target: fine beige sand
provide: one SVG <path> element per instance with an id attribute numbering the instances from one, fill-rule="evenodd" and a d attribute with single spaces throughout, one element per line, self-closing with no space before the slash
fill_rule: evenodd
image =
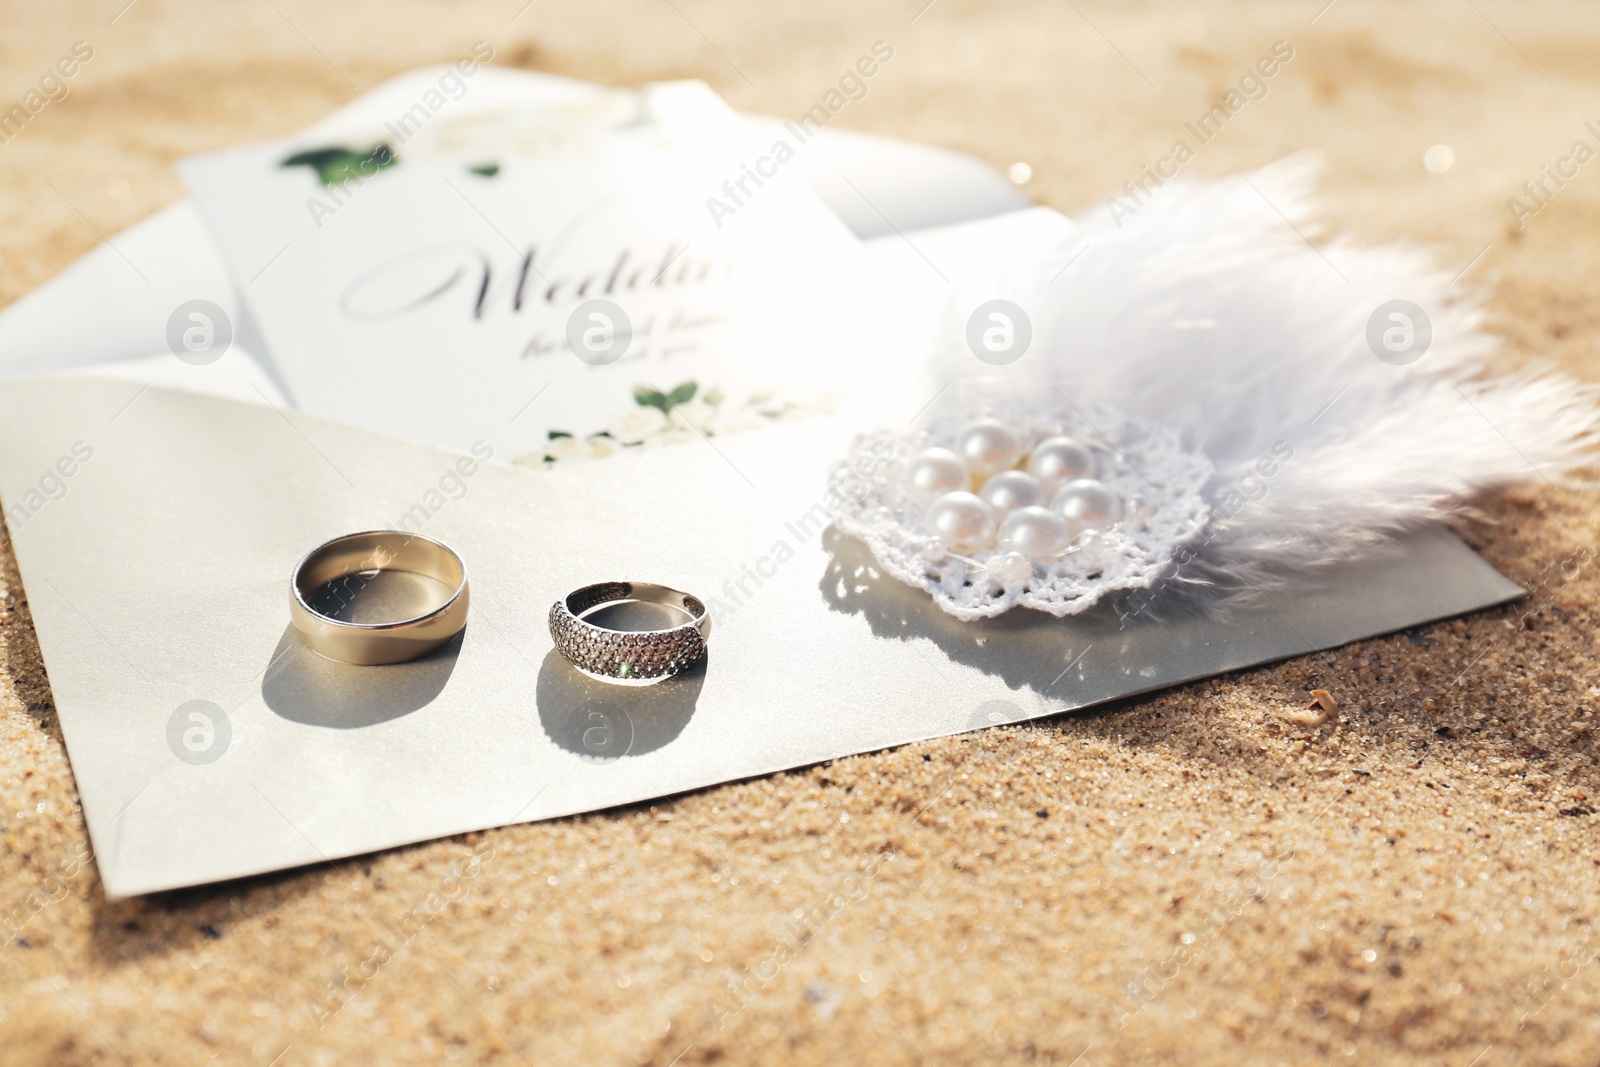
<path id="1" fill-rule="evenodd" d="M 0 915 L 0 1063 L 32 1064 L 1029 1064 L 1586 1065 L 1600 1056 L 1595 916 L 1600 867 L 1595 648 L 1597 496 L 1539 485 L 1486 503 L 1468 540 L 1539 600 L 1058 720 L 909 746 L 623 810 L 475 835 L 237 884 L 108 904 L 95 876 L 47 680 L 10 550 L 3 555 L 0 686 Z M 1154 160 L 1280 39 L 1294 57 L 1187 167 L 1217 175 L 1311 148 L 1326 157 L 1328 223 L 1363 240 L 1419 239 L 1488 294 L 1508 369 L 1546 359 L 1590 381 L 1600 377 L 1593 292 L 1600 225 L 1600 161 L 1587 164 L 1518 229 L 1505 203 L 1600 125 L 1600 14 L 1583 2 L 1334 0 L 1196 5 L 935 0 L 738 4 L 718 0 L 355 2 L 154 0 L 0 4 L 0 106 L 8 107 L 81 39 L 94 56 L 0 154 L 0 304 L 17 299 L 99 242 L 183 195 L 171 165 L 183 155 L 291 132 L 392 74 L 491 42 L 498 62 L 619 83 L 701 76 L 741 109 L 798 115 L 879 39 L 896 55 L 835 122 L 1031 165 L 1033 195 L 1068 212 L 1105 210 L 1103 197 Z M 1311 688 L 1330 690 L 1340 710 L 1322 726 L 1304 714 Z M 1433 174 L 1423 153 L 1448 144 L 1454 166 Z"/>

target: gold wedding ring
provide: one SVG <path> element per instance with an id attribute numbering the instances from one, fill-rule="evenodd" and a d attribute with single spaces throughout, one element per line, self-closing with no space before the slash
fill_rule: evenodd
<path id="1" fill-rule="evenodd" d="M 458 554 L 438 540 L 400 531 L 369 531 L 334 538 L 305 555 L 293 571 L 290 604 L 292 622 L 312 649 L 327 658 L 359 665 L 393 664 L 415 659 L 443 645 L 463 629 L 468 615 L 469 591 L 466 570 Z M 393 605 L 397 619 L 342 618 L 362 613 L 349 610 L 362 592 L 385 593 L 401 575 L 411 576 L 411 597 Z M 415 576 L 433 580 L 417 582 Z M 442 597 L 443 604 L 429 606 Z"/>

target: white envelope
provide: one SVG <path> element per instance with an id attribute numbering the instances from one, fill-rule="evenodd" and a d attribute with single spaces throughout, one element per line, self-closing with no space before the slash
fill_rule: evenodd
<path id="1" fill-rule="evenodd" d="M 850 429 L 826 418 L 626 455 L 545 472 L 469 462 L 447 452 L 296 414 L 134 383 L 58 379 L 0 385 L 0 491 L 107 896 L 138 894 L 328 860 L 464 831 L 603 808 L 925 738 L 1077 708 L 1465 612 L 1521 593 L 1448 534 L 1417 533 L 1403 556 L 1339 568 L 1327 590 L 1274 597 L 1274 607 L 1223 622 L 1141 618 L 1125 629 L 1108 610 L 1064 620 L 1023 609 L 970 625 L 942 613 L 926 594 L 879 575 L 867 551 L 829 529 L 823 461 L 841 451 Z M 424 532 L 455 547 L 471 573 L 471 612 L 464 636 L 426 659 L 385 668 L 340 665 L 306 650 L 288 621 L 289 572 L 307 549 L 346 531 L 392 526 L 421 506 Z M 644 689 L 591 682 L 555 654 L 545 621 L 550 604 L 576 587 L 616 578 L 667 583 L 710 600 L 714 619 L 707 660 L 683 675 Z"/>

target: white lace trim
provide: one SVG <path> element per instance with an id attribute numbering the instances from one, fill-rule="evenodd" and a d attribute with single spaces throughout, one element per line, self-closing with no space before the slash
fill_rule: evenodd
<path id="1" fill-rule="evenodd" d="M 1200 532 L 1210 513 L 1202 491 L 1214 472 L 1205 455 L 1183 449 L 1175 432 L 1105 408 L 1080 410 L 1070 405 L 997 403 L 991 399 L 970 404 L 972 410 L 943 416 L 923 429 L 862 435 L 853 440 L 848 456 L 829 470 L 831 486 L 847 504 L 834 520 L 839 530 L 864 542 L 887 572 L 909 585 L 926 590 L 942 610 L 965 621 L 996 616 L 1018 605 L 1059 616 L 1078 615 L 1114 591 L 1148 588 L 1167 572 L 1176 551 Z M 1101 480 L 1123 497 L 1128 515 L 1112 530 L 1085 533 L 1060 560 L 1033 564 L 1031 578 L 1007 584 L 992 565 L 1002 553 L 991 547 L 966 558 L 949 551 L 934 561 L 923 555 L 935 535 L 923 521 L 923 508 L 911 500 L 903 480 L 908 458 L 930 446 L 952 447 L 960 428 L 985 415 L 1000 418 L 1030 446 L 1046 437 L 1063 434 L 1079 439 L 1095 451 Z M 864 480 L 857 471 L 875 472 Z"/>

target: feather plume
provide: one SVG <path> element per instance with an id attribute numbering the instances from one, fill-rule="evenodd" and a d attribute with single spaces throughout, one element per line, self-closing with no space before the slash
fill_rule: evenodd
<path id="1" fill-rule="evenodd" d="M 1101 214 L 1080 221 L 1039 263 L 1019 264 L 1009 286 L 1033 320 L 1034 341 L 1025 358 L 1004 370 L 1007 388 L 1114 407 L 1178 431 L 1186 445 L 1206 454 L 1217 472 L 1205 492 L 1213 511 L 1198 556 L 1172 579 L 1214 608 L 1252 590 L 1302 580 L 1320 565 L 1380 550 L 1400 531 L 1456 517 L 1484 492 L 1518 483 L 1567 481 L 1592 461 L 1600 436 L 1600 390 L 1558 372 L 1537 369 L 1494 379 L 1484 369 L 1498 342 L 1486 330 L 1480 293 L 1457 285 L 1413 245 L 1361 247 L 1342 239 L 1319 240 L 1315 217 L 1318 162 L 1298 156 L 1255 173 L 1209 182 L 1170 180 L 1120 223 Z M 941 368 L 947 380 L 972 365 L 970 353 L 950 354 Z M 1054 279 L 1023 289 L 1017 277 Z"/>

